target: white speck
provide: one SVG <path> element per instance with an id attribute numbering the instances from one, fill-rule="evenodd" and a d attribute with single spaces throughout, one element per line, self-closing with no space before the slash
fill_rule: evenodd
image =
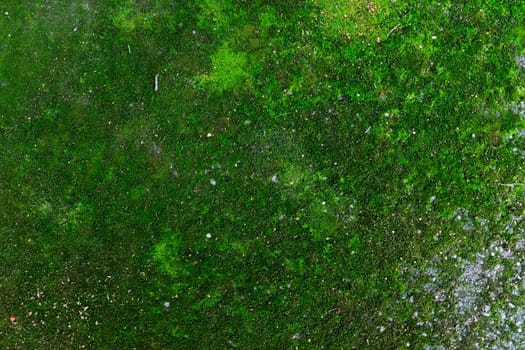
<path id="1" fill-rule="evenodd" d="M 277 177 L 277 174 L 274 174 L 271 179 L 272 182 L 274 183 L 278 183 L 279 181 Z"/>
<path id="2" fill-rule="evenodd" d="M 297 340 L 301 338 L 301 337 L 300 333 L 296 333 L 292 336 L 292 340 Z"/>
<path id="3" fill-rule="evenodd" d="M 215 179 L 211 179 L 210 182 L 211 185 L 214 186 L 216 185 L 216 180 Z"/>
<path id="4" fill-rule="evenodd" d="M 9 15 L 8 11 L 5 11 L 6 12 L 4 13 L 7 17 Z"/>
<path id="5" fill-rule="evenodd" d="M 437 39 L 437 36 L 433 35 L 431 38 L 434 40 Z"/>
<path id="6" fill-rule="evenodd" d="M 157 92 L 159 87 L 158 84 L 158 80 L 159 74 L 156 74 L 154 78 L 154 91 Z"/>
<path id="7" fill-rule="evenodd" d="M 322 203 L 323 206 L 327 204 L 326 203 L 324 200 Z"/>
<path id="8" fill-rule="evenodd" d="M 206 137 L 207 136 L 209 138 L 213 136 L 212 133 L 207 133 Z"/>
<path id="9" fill-rule="evenodd" d="M 369 126 L 365 131 L 364 133 L 367 134 L 370 132 L 371 128 L 371 126 Z"/>
<path id="10" fill-rule="evenodd" d="M 207 233 L 206 236 L 206 238 L 210 239 L 212 237 L 211 233 Z"/>
<path id="11" fill-rule="evenodd" d="M 165 308 L 169 308 L 170 306 L 170 302 L 169 301 L 165 301 L 167 302 L 163 302 L 165 303 L 163 304 Z"/>
<path id="12" fill-rule="evenodd" d="M 430 201 L 431 204 L 435 202 L 436 198 L 435 196 L 431 196 Z"/>
<path id="13" fill-rule="evenodd" d="M 525 68 L 525 55 L 520 56 L 516 57 L 516 62 L 519 67 L 524 68 Z"/>
<path id="14" fill-rule="evenodd" d="M 154 143 L 152 147 L 152 150 L 155 155 L 158 156 L 162 153 L 162 151 L 161 147 Z"/>

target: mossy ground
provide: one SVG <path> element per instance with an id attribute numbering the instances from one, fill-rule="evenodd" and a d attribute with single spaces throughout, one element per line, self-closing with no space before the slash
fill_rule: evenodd
<path id="1" fill-rule="evenodd" d="M 452 332 L 453 326 L 479 316 L 477 308 L 467 309 L 464 319 L 442 314 L 457 312 L 452 301 L 448 310 L 436 304 L 435 292 L 459 299 L 468 292 L 468 265 L 442 263 L 448 254 L 473 260 L 477 253 L 520 243 L 523 193 L 523 130 L 525 5 L 520 2 L 442 2 L 309 0 L 297 2 L 277 1 L 208 0 L 194 4 L 170 1 L 9 1 L 0 3 L 0 259 L 0 345 L 4 348 L 23 348 L 290 349 L 376 349 L 474 346 L 479 329 L 459 335 Z M 418 279 L 406 271 L 424 271 L 427 277 Z M 476 289 L 475 305 L 487 306 Z M 503 290 L 493 302 L 508 302 Z M 486 261 L 488 271 L 504 263 Z M 420 322 L 435 322 L 424 332 Z M 474 273 L 479 284 L 490 279 Z"/>

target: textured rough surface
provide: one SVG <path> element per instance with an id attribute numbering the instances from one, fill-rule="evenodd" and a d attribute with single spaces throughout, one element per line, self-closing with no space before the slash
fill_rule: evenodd
<path id="1" fill-rule="evenodd" d="M 524 2 L 359 0 L 251 1 L 233 0 L 175 1 L 4 0 L 0 2 L 0 263 L 0 348 L 7 349 L 516 349 L 524 348 L 525 230 L 523 226 L 525 191 Z"/>

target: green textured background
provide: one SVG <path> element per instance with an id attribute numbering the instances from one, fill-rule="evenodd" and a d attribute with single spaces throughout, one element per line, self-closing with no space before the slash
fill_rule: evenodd
<path id="1" fill-rule="evenodd" d="M 412 1 L 368 0 L 253 1 L 233 0 L 173 1 L 3 0 L 0 9 L 0 347 L 14 349 L 297 349 L 373 349 L 422 348 L 428 342 L 413 319 L 414 304 L 398 302 L 408 287 L 400 271 L 403 261 L 422 266 L 435 254 L 454 247 L 465 254 L 481 249 L 495 236 L 512 242 L 513 236 L 502 229 L 505 215 L 522 212 L 523 187 L 499 185 L 525 182 L 521 137 L 508 137 L 525 125 L 515 106 L 525 97 L 523 68 L 517 60 L 525 52 L 525 3 L 521 1 Z M 488 218 L 489 232 L 461 230 L 452 218 L 459 208 L 469 209 L 471 217 Z M 387 330 L 379 327 L 386 314 L 393 320 Z M 435 328 L 436 339 L 447 334 Z M 158 92 L 153 89 L 158 74 Z"/>

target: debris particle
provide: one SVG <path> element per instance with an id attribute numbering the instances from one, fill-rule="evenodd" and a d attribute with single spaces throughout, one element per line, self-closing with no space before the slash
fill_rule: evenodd
<path id="1" fill-rule="evenodd" d="M 525 55 L 521 55 L 521 56 L 516 57 L 516 64 L 521 68 L 525 68 Z"/>

